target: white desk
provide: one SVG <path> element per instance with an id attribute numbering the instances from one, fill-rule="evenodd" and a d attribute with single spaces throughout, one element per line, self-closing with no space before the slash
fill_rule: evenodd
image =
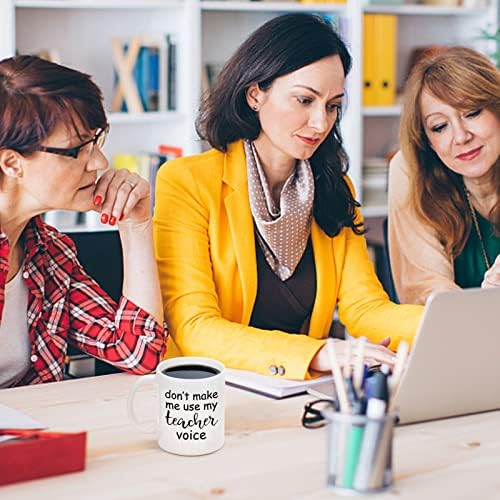
<path id="1" fill-rule="evenodd" d="M 57 430 L 73 431 L 88 430 L 87 468 L 83 472 L 1 487 L 0 498 L 9 500 L 28 499 L 162 499 L 168 500 L 243 499 L 271 500 L 282 499 L 328 499 L 336 496 L 325 488 L 326 470 L 325 429 L 308 430 L 301 428 L 300 419 L 304 403 L 311 398 L 305 396 L 276 401 L 228 387 L 226 399 L 226 445 L 213 455 L 198 457 L 180 457 L 161 451 L 153 439 L 136 431 L 128 421 L 125 409 L 126 396 L 135 377 L 123 374 L 111 375 L 0 391 L 0 402 L 24 412 Z M 380 500 L 433 499 L 474 500 L 498 500 L 500 496 L 500 411 L 398 428 L 395 435 L 394 462 L 395 481 L 394 492 L 376 496 Z M 153 385 L 137 395 L 136 407 L 145 411 L 158 411 L 153 395 L 156 390 Z"/>

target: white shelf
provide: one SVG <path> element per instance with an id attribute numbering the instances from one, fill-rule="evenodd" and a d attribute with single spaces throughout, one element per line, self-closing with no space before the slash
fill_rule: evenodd
<path id="1" fill-rule="evenodd" d="M 404 82 L 407 63 L 414 48 L 424 45 L 467 45 L 485 51 L 481 44 L 474 41 L 480 29 L 497 23 L 499 0 L 490 0 L 488 6 L 473 8 L 417 5 L 419 0 L 410 0 L 416 4 L 362 6 L 362 0 L 349 0 L 345 3 L 307 3 L 289 0 L 252 1 L 248 0 L 0 0 L 0 58 L 11 56 L 17 50 L 31 54 L 44 47 L 60 50 L 63 61 L 94 76 L 103 90 L 108 105 L 113 91 L 110 44 L 105 40 L 112 35 L 128 37 L 136 33 L 178 33 L 177 86 L 177 112 L 108 113 L 113 132 L 107 145 L 108 158 L 127 149 L 130 153 L 148 150 L 154 151 L 159 143 L 174 144 L 183 147 L 185 154 L 193 154 L 202 149 L 195 133 L 194 123 L 197 115 L 204 64 L 226 61 L 249 33 L 277 14 L 292 12 L 311 12 L 336 14 L 348 20 L 343 27 L 345 38 L 353 58 L 353 65 L 347 84 L 349 106 L 342 122 L 343 137 L 352 168 L 350 174 L 362 202 L 363 186 L 363 158 L 382 156 L 397 145 L 397 128 L 401 111 L 400 106 L 362 107 L 362 83 L 363 61 L 362 52 L 363 12 L 399 15 L 399 35 L 397 41 L 397 84 Z M 364 215 L 386 215 L 386 206 L 370 206 L 361 208 Z M 373 202 L 383 202 L 383 198 L 373 198 Z"/>
<path id="2" fill-rule="evenodd" d="M 182 115 L 176 112 L 155 112 L 133 113 L 120 112 L 118 113 L 108 112 L 107 115 L 110 125 L 121 124 L 138 124 L 159 123 L 171 121 L 178 121 L 183 118 Z"/>
<path id="3" fill-rule="evenodd" d="M 364 204 L 361 208 L 361 210 L 363 217 L 380 217 L 387 216 L 388 214 L 388 207 L 385 205 L 370 205 L 364 206 Z"/>
<path id="4" fill-rule="evenodd" d="M 57 230 L 62 233 L 66 233 L 70 234 L 70 233 L 93 232 L 102 232 L 117 231 L 119 227 L 115 226 L 111 226 L 108 224 L 101 224 L 97 226 L 93 225 L 89 226 L 85 224 L 78 224 L 70 226 L 64 226 L 56 227 Z"/>
<path id="5" fill-rule="evenodd" d="M 184 3 L 182 0 L 122 0 L 118 1 L 114 0 L 14 0 L 14 6 L 20 8 L 46 8 L 69 9 L 147 9 L 170 8 L 182 8 Z"/>
<path id="6" fill-rule="evenodd" d="M 395 117 L 400 116 L 401 112 L 401 106 L 395 105 L 397 106 L 366 106 L 362 108 L 363 116 L 368 117 Z"/>
<path id="7" fill-rule="evenodd" d="M 469 16 L 487 13 L 487 8 L 469 8 L 457 6 L 455 7 L 444 7 L 428 5 L 403 5 L 397 6 L 373 5 L 369 5 L 362 8 L 365 13 L 391 14 L 398 15 L 414 15 L 437 16 Z"/>
<path id="8" fill-rule="evenodd" d="M 326 3 L 277 2 L 269 1 L 232 1 L 204 0 L 200 2 L 202 11 L 221 11 L 274 12 L 344 12 L 346 9 L 346 4 Z"/>

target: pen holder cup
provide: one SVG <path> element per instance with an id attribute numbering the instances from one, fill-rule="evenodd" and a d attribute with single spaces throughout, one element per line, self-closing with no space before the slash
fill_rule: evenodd
<path id="1" fill-rule="evenodd" d="M 364 415 L 357 415 L 342 413 L 325 409 L 322 413 L 328 424 L 327 429 L 328 434 L 327 443 L 327 486 L 337 493 L 354 494 L 369 494 L 378 493 L 390 489 L 392 485 L 392 459 L 393 431 L 397 416 L 395 413 L 386 414 L 379 418 L 370 418 Z"/>

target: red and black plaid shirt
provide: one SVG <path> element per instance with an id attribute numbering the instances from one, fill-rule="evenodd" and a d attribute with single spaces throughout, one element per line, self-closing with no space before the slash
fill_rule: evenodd
<path id="1" fill-rule="evenodd" d="M 31 367 L 18 385 L 33 384 L 60 380 L 63 378 L 65 359 L 68 343 L 95 357 L 103 360 L 129 372 L 143 374 L 154 370 L 164 350 L 166 338 L 166 328 L 156 322 L 151 315 L 123 296 L 117 305 L 96 282 L 86 274 L 77 258 L 75 246 L 71 239 L 41 221 L 41 217 L 35 217 L 28 224 L 23 234 L 25 255 L 22 272 L 29 291 L 27 317 L 31 348 Z M 2 317 L 5 297 L 5 286 L 8 270 L 9 243 L 3 232 L 0 236 L 0 322 Z"/>

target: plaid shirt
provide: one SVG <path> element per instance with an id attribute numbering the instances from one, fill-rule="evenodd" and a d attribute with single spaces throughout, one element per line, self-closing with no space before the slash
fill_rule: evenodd
<path id="1" fill-rule="evenodd" d="M 161 357 L 165 346 L 166 328 L 156 322 L 152 316 L 123 296 L 117 305 L 96 282 L 86 274 L 77 258 L 75 246 L 71 239 L 41 221 L 41 217 L 35 217 L 28 224 L 23 234 L 25 250 L 25 257 L 23 265 L 23 276 L 28 288 L 28 325 L 31 347 L 31 366 L 18 385 L 32 384 L 62 380 L 68 342 L 91 355 L 132 373 L 143 374 L 154 370 Z M 0 322 L 2 317 L 5 298 L 5 286 L 8 270 L 9 243 L 5 235 L 0 233 Z"/>

